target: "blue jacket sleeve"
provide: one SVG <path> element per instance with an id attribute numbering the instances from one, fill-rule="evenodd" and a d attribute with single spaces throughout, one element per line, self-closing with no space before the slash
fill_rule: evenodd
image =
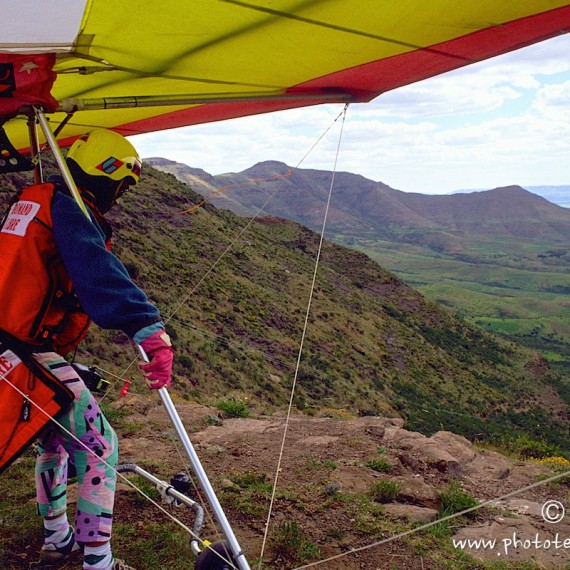
<path id="1" fill-rule="evenodd" d="M 154 323 L 160 322 L 160 314 L 157 308 L 149 302 L 144 292 L 135 285 L 130 278 L 126 269 L 117 257 L 106 249 L 103 233 L 99 225 L 95 222 L 88 220 L 73 198 L 57 192 L 52 205 L 52 213 L 54 238 L 62 259 L 83 309 L 94 322 L 102 328 L 123 330 L 131 338 L 141 329 Z"/>

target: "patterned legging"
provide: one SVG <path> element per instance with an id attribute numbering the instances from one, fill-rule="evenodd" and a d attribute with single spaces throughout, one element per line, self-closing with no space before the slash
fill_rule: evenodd
<path id="1" fill-rule="evenodd" d="M 75 537 L 78 542 L 102 542 L 110 540 L 116 480 L 115 466 L 118 459 L 118 444 L 116 434 L 100 409 L 95 399 L 75 370 L 57 353 L 37 353 L 33 356 L 41 366 L 48 369 L 76 395 L 69 412 L 60 414 L 56 419 L 61 426 L 52 426 L 39 442 L 35 473 L 38 511 L 42 517 L 55 517 L 67 511 L 67 481 L 68 459 L 74 464 L 78 478 L 79 492 L 75 521 Z"/>

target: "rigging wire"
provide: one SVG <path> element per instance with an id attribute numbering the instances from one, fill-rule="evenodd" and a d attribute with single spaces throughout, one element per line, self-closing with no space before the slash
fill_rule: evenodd
<path id="1" fill-rule="evenodd" d="M 453 519 L 468 513 L 529 490 L 569 476 L 570 470 L 511 492 L 498 498 L 492 499 L 466 510 L 437 520 L 422 526 L 350 551 L 323 560 L 298 567 L 294 570 L 299 570 L 315 566 L 362 551 L 391 542 L 445 521 Z M 301 359 L 308 321 L 308 316 L 313 295 L 326 222 L 334 180 L 334 171 L 329 194 L 318 253 L 305 321 L 300 349 L 298 355 L 294 381 L 284 434 L 279 457 L 279 465 L 277 469 L 270 508 L 270 514 L 273 507 L 278 477 L 285 444 L 294 391 Z M 164 322 L 168 322 L 175 318 L 176 314 L 219 263 L 224 256 L 230 251 L 240 238 L 249 228 L 253 222 L 272 200 L 281 188 L 277 188 L 268 198 L 238 235 L 223 252 L 194 287 L 175 308 Z M 191 529 L 147 495 L 131 481 L 122 474 L 117 473 L 123 480 L 178 525 L 204 545 L 203 540 L 195 535 Z M 343 117 L 343 127 L 348 104 L 344 109 L 298 163 L 296 167 L 300 165 L 341 116 Z M 120 376 L 108 371 L 104 371 L 118 379 L 124 379 L 126 373 L 138 359 L 136 357 Z M 260 567 L 268 533 L 270 517 L 268 515 L 260 560 Z M 73 437 L 57 420 L 53 420 L 61 429 Z M 335 172 L 341 140 L 338 147 L 335 162 Z M 15 390 L 23 394 L 16 386 L 7 381 Z M 31 401 L 42 413 L 47 414 L 38 405 Z M 5 376 L 0 376 L 1 381 Z"/>
<path id="2" fill-rule="evenodd" d="M 348 105 L 349 104 L 345 104 L 342 114 L 343 120 L 342 120 L 335 158 L 333 171 L 325 208 L 324 218 L 321 231 L 320 238 L 309 295 L 305 316 L 304 324 L 298 354 L 291 391 L 282 440 L 276 468 L 273 486 L 261 549 L 259 557 L 259 568 L 261 570 L 263 557 L 267 541 L 269 529 L 269 525 L 272 514 L 285 446 L 298 376 L 308 325 L 309 318 L 314 294 L 326 227 L 334 185 L 338 160 Z"/>
<path id="3" fill-rule="evenodd" d="M 231 242 L 224 250 L 190 291 L 175 307 L 171 312 L 169 316 L 164 319 L 165 324 L 168 324 L 176 315 L 179 310 L 183 307 L 198 288 L 214 270 L 225 256 L 230 251 L 278 193 L 282 188 L 280 184 L 258 209 L 254 215 Z M 324 138 L 338 120 L 343 116 L 343 124 L 348 105 L 345 105 L 344 109 L 340 112 L 327 128 L 321 135 L 311 146 L 298 162 L 295 168 L 300 166 L 314 149 Z M 153 504 L 163 511 L 180 526 L 185 529 L 194 537 L 194 532 L 190 529 L 170 513 L 164 509 L 149 497 L 132 482 L 119 472 L 118 475 L 145 497 Z M 136 356 L 119 375 L 112 374 L 117 380 L 124 379 L 127 373 L 134 365 L 138 360 L 138 354 L 134 346 L 131 345 Z M 181 453 L 176 441 L 173 442 L 180 455 Z M 289 172 L 286 176 L 278 177 L 283 180 L 290 176 Z M 211 516 L 209 509 L 205 509 L 210 519 L 211 521 Z M 191 477 L 194 486 L 200 495 L 199 490 Z M 204 541 L 198 537 L 195 536 L 203 545 Z M 217 525 L 213 524 L 213 528 L 217 528 Z M 64 426 L 60 426 L 65 431 Z M 58 422 L 54 420 L 58 426 Z M 202 504 L 206 503 L 202 500 Z"/>
<path id="4" fill-rule="evenodd" d="M 385 544 L 426 529 L 437 524 L 451 520 L 488 506 L 494 506 L 498 502 L 532 489 L 551 483 L 570 476 L 570 469 L 508 493 L 496 498 L 491 499 L 460 512 L 449 515 L 426 524 L 359 548 L 354 548 L 347 552 L 318 561 L 297 567 L 291 570 L 300 570 L 312 567 L 341 558 Z M 149 496 L 121 473 L 116 473 L 127 484 L 156 507 L 181 528 L 202 544 L 203 548 L 209 548 L 209 543 L 198 536 L 185 524 Z M 94 453 L 55 419 L 50 417 L 41 407 L 28 397 L 29 402 L 41 413 L 47 416 L 61 429 L 74 439 L 90 453 Z M 27 396 L 7 378 L 8 373 L 2 373 L 0 377 L 0 381 L 4 380 L 9 385 L 23 397 Z M 236 568 L 230 560 L 223 560 L 233 568 Z M 211 551 L 222 559 L 224 558 L 217 551 Z M 106 461 L 100 460 L 108 467 L 113 469 Z M 260 569 L 263 562 L 260 557 Z M 274 490 L 278 481 L 276 477 Z"/>
<path id="5" fill-rule="evenodd" d="M 206 504 L 199 486 L 196 484 L 195 479 L 188 466 L 189 464 L 187 459 L 180 448 L 179 442 L 172 432 L 170 438 L 179 459 L 184 468 L 184 470 L 190 481 L 193 489 L 202 506 Z M 204 513 L 215 532 L 219 539 L 221 535 L 209 509 L 204 509 Z M 98 366 L 96 368 L 107 374 L 109 374 L 115 378 L 114 386 L 119 381 L 124 380 L 123 375 L 117 375 Z M 99 405 L 109 395 L 110 391 L 108 389 L 98 401 Z M 134 353 L 137 354 L 135 346 L 131 342 L 131 347 Z M 146 497 L 145 493 L 141 490 L 139 492 Z M 211 551 L 221 557 L 215 550 Z M 121 477 L 125 478 L 121 473 L 117 472 Z M 131 486 L 136 486 L 134 483 L 130 482 Z M 155 503 L 151 500 L 154 505 Z M 135 357 L 136 362 L 137 357 Z"/>
<path id="6" fill-rule="evenodd" d="M 177 313 L 220 262 L 223 257 L 231 250 L 245 232 L 248 230 L 252 223 L 275 197 L 281 188 L 279 187 L 274 191 L 257 211 L 250 221 L 213 264 L 202 278 L 175 308 L 165 321 L 168 322 L 175 320 L 183 322 L 175 317 Z M 386 539 L 330 558 L 307 565 L 299 567 L 299 569 L 318 565 L 323 563 L 361 550 L 365 550 L 382 544 L 386 542 L 394 541 L 414 532 L 428 528 L 432 525 L 466 514 L 463 512 L 438 520 L 433 523 L 424 526 Z M 536 484 L 517 490 L 504 496 L 482 504 L 476 508 L 480 508 L 496 501 L 504 499 L 527 490 L 570 475 L 569 471 L 536 483 Z M 343 110 L 334 120 L 328 128 L 311 147 L 299 162 L 296 167 L 300 166 L 306 158 L 319 143 L 342 115 L 344 117 L 346 110 Z M 268 516 L 262 550 L 265 547 L 269 525 L 269 518 Z M 286 439 L 286 433 L 285 432 L 280 453 L 280 465 Z M 271 502 L 274 503 L 275 492 L 277 481 L 276 476 Z M 196 331 L 206 335 L 205 331 L 201 331 L 197 327 L 193 327 Z M 136 357 L 126 370 L 127 370 L 137 361 Z M 299 364 L 301 355 L 299 352 L 298 362 Z M 289 411 L 292 408 L 290 403 Z M 262 555 L 259 559 L 261 563 Z M 461 415 L 456 412 L 455 415 Z M 442 411 L 451 412 L 441 409 Z M 174 444 L 176 447 L 176 440 Z M 231 343 L 237 345 L 237 343 Z"/>
<path id="7" fill-rule="evenodd" d="M 189 292 L 174 308 L 168 316 L 164 320 L 165 324 L 168 324 L 188 301 L 198 288 L 214 270 L 225 256 L 233 249 L 236 244 L 275 197 L 281 189 L 283 185 L 278 185 L 274 192 L 270 194 L 263 204 L 260 206 L 254 215 L 224 250 Z M 296 168 L 300 166 L 314 149 L 324 138 L 340 118 L 346 116 L 347 104 L 341 112 L 340 112 L 327 128 L 321 135 L 311 146 L 298 162 Z M 119 378 L 124 378 L 129 370 L 137 361 L 139 357 L 135 357 L 120 375 Z M 181 453 L 176 441 L 173 442 L 179 454 Z M 205 509 L 210 519 L 211 521 L 211 515 L 209 509 Z M 191 478 L 194 487 L 197 487 L 192 477 Z M 280 177 L 282 181 L 290 175 L 284 177 Z M 212 527 L 217 528 L 215 524 Z"/>
<path id="8" fill-rule="evenodd" d="M 259 178 L 249 179 L 246 181 L 229 184 L 216 189 L 212 192 L 212 196 L 216 196 L 222 194 L 227 190 L 235 187 L 241 185 L 248 184 L 252 182 L 256 183 L 277 180 L 281 180 L 289 177 L 293 174 L 293 170 L 289 169 L 285 175 L 278 174 L 271 177 L 263 178 Z M 207 199 L 203 199 L 203 200 L 187 209 L 178 212 L 178 214 L 192 213 L 193 212 L 205 205 L 208 201 Z"/>
<path id="9" fill-rule="evenodd" d="M 224 250 L 186 296 L 178 303 L 170 314 L 165 320 L 166 325 L 186 303 L 199 287 L 213 271 L 217 267 L 221 261 L 233 248 L 243 235 L 247 232 L 254 222 L 266 208 L 279 192 L 283 186 L 279 185 L 268 197 L 237 235 Z M 343 116 L 344 111 L 337 115 L 337 116 L 329 126 L 309 149 L 297 164 L 295 168 L 299 167 L 307 157 L 326 135 L 340 117 Z"/>

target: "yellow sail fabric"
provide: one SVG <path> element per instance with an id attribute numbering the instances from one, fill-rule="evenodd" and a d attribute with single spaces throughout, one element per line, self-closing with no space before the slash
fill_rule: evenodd
<path id="1" fill-rule="evenodd" d="M 91 127 L 111 127 L 126 135 L 326 102 L 367 102 L 385 91 L 555 36 L 570 29 L 570 2 L 566 0 L 480 0 L 471 3 L 454 0 L 357 0 L 351 3 L 344 0 L 158 0 L 109 2 L 104 0 L 18 0 L 0 0 L 0 54 L 57 53 L 54 69 L 57 75 L 51 94 L 60 104 L 60 109 L 76 113 L 59 135 L 64 144 Z M 27 128 L 22 117 L 9 120 L 5 128 L 16 148 L 27 147 Z M 62 111 L 50 116 L 55 126 L 66 116 Z"/>

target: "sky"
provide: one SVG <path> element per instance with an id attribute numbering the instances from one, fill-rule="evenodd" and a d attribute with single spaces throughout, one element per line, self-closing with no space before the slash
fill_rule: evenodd
<path id="1" fill-rule="evenodd" d="M 201 169 L 213 175 L 244 170 L 261 161 L 278 160 L 291 166 L 332 171 L 336 170 L 355 173 L 403 191 L 439 194 L 468 189 L 487 189 L 516 184 L 522 186 L 570 185 L 570 33 L 559 37 L 386 93 L 369 103 L 351 105 L 342 121 L 342 105 L 323 105 L 140 135 L 130 138 L 143 157 L 163 157 Z"/>

